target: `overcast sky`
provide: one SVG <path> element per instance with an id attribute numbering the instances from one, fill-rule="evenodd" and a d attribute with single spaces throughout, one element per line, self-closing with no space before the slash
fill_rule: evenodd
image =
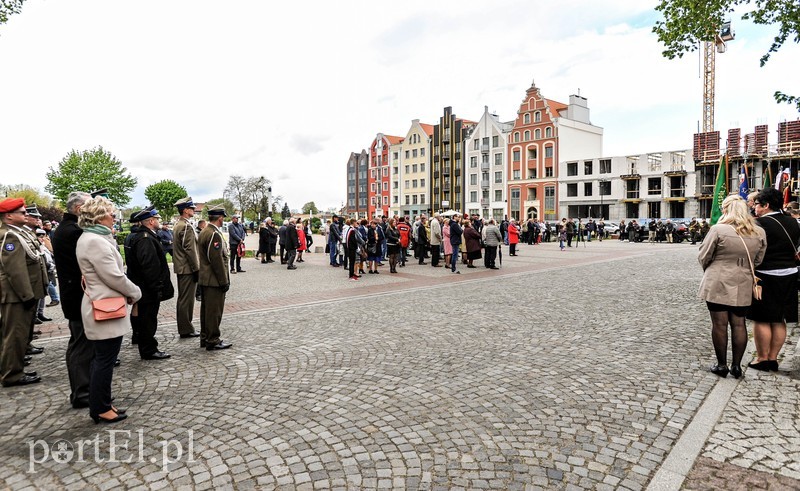
<path id="1" fill-rule="evenodd" d="M 319 208 L 342 205 L 346 192 L 345 165 L 350 152 L 367 148 L 377 132 L 405 136 L 413 118 L 434 125 L 446 106 L 452 106 L 456 116 L 478 121 L 485 105 L 503 120 L 513 119 L 526 90 L 534 79 L 545 97 L 565 102 L 573 92 L 588 98 L 592 123 L 605 128 L 604 156 L 690 148 L 701 117 L 702 85 L 696 52 L 678 60 L 666 60 L 651 29 L 657 18 L 653 1 L 626 0 L 498 1 L 316 1 L 295 2 L 176 0 L 27 0 L 21 12 L 0 28 L 0 184 L 26 183 L 44 190 L 46 172 L 72 149 L 83 150 L 100 145 L 117 156 L 139 181 L 131 204 L 144 204 L 144 187 L 166 178 L 182 183 L 197 202 L 220 197 L 229 175 L 265 175 L 293 209 L 313 200 Z M 733 19 L 737 36 L 725 54 L 717 56 L 716 129 L 740 126 L 746 134 L 757 124 L 768 123 L 773 144 L 778 122 L 799 117 L 792 106 L 774 104 L 774 90 L 800 94 L 800 48 L 791 41 L 762 69 L 758 58 L 768 49 L 774 31 Z"/>

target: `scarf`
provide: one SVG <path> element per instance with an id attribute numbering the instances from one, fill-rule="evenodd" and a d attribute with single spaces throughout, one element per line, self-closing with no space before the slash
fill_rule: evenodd
<path id="1" fill-rule="evenodd" d="M 100 235 L 111 235 L 111 231 L 107 226 L 97 224 L 89 226 L 83 228 L 84 231 Z"/>

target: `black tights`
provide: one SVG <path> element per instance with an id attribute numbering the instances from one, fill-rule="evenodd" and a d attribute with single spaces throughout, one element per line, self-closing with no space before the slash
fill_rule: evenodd
<path id="1" fill-rule="evenodd" d="M 730 324 L 732 336 L 732 366 L 736 366 L 740 365 L 747 345 L 747 333 L 745 317 L 736 315 L 728 311 L 710 311 L 712 323 L 712 339 L 717 360 L 719 365 L 727 365 L 728 324 Z"/>

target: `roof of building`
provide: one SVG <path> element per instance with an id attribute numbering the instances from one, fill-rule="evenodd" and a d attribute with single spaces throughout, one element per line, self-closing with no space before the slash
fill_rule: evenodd
<path id="1" fill-rule="evenodd" d="M 425 132 L 428 136 L 433 136 L 434 126 L 429 124 L 419 123 L 420 126 Z"/>
<path id="2" fill-rule="evenodd" d="M 384 135 L 388 142 L 392 145 L 403 142 L 405 138 L 403 137 L 398 136 Z"/>
<path id="3" fill-rule="evenodd" d="M 563 110 L 568 108 L 568 105 L 563 103 L 545 98 L 546 103 L 550 108 L 552 112 L 554 112 L 553 116 L 558 116 L 559 111 Z"/>

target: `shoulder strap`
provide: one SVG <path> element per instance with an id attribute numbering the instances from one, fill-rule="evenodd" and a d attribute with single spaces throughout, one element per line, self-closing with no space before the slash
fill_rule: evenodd
<path id="1" fill-rule="evenodd" d="M 747 246 L 742 236 L 738 234 L 738 232 L 734 226 L 730 225 L 733 229 L 736 234 L 741 240 L 745 250 L 751 270 L 751 273 L 755 282 L 759 281 L 755 274 L 754 265 Z"/>
<path id="2" fill-rule="evenodd" d="M 785 233 L 788 239 L 790 244 L 792 244 L 795 248 L 794 254 L 795 253 L 796 255 L 797 251 L 797 247 L 794 243 L 784 226 L 776 219 L 772 216 L 767 216 L 767 218 L 770 218 L 776 222 L 782 229 Z"/>

